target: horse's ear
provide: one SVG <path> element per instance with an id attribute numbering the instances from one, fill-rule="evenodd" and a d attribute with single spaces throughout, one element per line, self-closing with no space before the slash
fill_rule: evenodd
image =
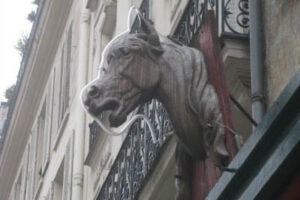
<path id="1" fill-rule="evenodd" d="M 152 45 L 158 47 L 160 47 L 160 42 L 159 37 L 155 29 L 151 23 L 151 22 L 146 19 L 139 13 L 137 15 L 138 24 L 136 30 L 133 29 L 136 27 L 132 27 L 132 30 L 131 28 L 130 33 L 134 33 L 138 35 L 136 36 L 148 42 Z"/>

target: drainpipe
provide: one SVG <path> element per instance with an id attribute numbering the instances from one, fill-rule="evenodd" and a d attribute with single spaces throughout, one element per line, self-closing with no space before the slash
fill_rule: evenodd
<path id="1" fill-rule="evenodd" d="M 264 72 L 263 74 L 264 68 L 263 61 L 264 55 L 263 44 L 262 17 L 262 13 L 261 0 L 249 0 L 250 8 L 250 56 L 251 78 L 251 84 L 252 106 L 252 117 L 258 124 L 262 121 L 265 110 L 264 95 Z"/>
<path id="2" fill-rule="evenodd" d="M 78 51 L 78 63 L 77 78 L 76 83 L 77 81 L 76 101 L 75 112 L 76 117 L 75 128 L 74 156 L 73 164 L 72 200 L 80 200 L 84 199 L 83 196 L 83 189 L 84 167 L 85 139 L 86 115 L 84 111 L 81 106 L 80 99 L 80 94 L 81 88 L 83 88 L 87 81 L 88 58 L 89 40 L 89 19 L 90 15 L 89 10 L 85 8 L 85 1 L 82 1 L 81 7 L 82 7 L 80 19 L 80 27 Z"/>

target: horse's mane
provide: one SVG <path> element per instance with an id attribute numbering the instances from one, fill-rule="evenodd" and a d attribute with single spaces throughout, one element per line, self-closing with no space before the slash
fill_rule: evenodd
<path id="1" fill-rule="evenodd" d="M 221 112 L 217 93 L 214 87 L 209 81 L 207 71 L 207 67 L 205 62 L 204 55 L 199 51 L 195 49 L 189 47 L 173 44 L 178 48 L 175 48 L 178 53 L 179 51 L 182 58 L 183 63 L 183 70 L 186 93 L 187 101 L 189 107 L 194 113 L 202 127 L 204 138 L 204 143 L 206 146 L 211 157 L 213 157 L 216 162 L 223 162 L 222 160 L 226 159 L 228 154 L 226 149 L 224 145 L 224 127 L 220 126 L 223 122 L 223 117 Z"/>
<path id="2" fill-rule="evenodd" d="M 217 93 L 215 91 L 214 87 L 209 83 L 208 78 L 205 61 L 203 54 L 199 51 L 193 48 L 178 44 L 174 42 L 168 38 L 164 37 L 160 37 L 162 47 L 163 46 L 168 46 L 180 56 L 182 61 L 183 66 L 181 66 L 184 79 L 184 84 L 188 104 L 191 109 L 198 118 L 200 123 L 204 125 L 207 123 L 213 123 L 213 121 L 219 121 L 221 116 L 214 116 L 210 113 L 216 114 L 220 114 L 220 111 Z M 144 53 L 153 58 L 154 55 L 153 51 L 153 46 L 143 40 L 138 41 L 142 47 L 143 45 Z M 207 112 L 205 111 L 210 110 Z"/>

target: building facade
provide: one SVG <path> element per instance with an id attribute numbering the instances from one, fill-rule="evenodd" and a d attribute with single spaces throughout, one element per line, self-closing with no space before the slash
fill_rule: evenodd
<path id="1" fill-rule="evenodd" d="M 245 144 L 241 152 L 246 155 L 244 148 L 252 149 L 247 144 L 253 140 L 251 111 L 251 82 L 249 25 L 250 25 L 248 0 L 82 0 L 41 0 L 30 37 L 29 46 L 22 61 L 16 88 L 17 92 L 8 112 L 8 119 L 4 129 L 0 150 L 0 200 L 32 200 L 43 199 L 47 200 L 140 199 L 174 199 L 176 191 L 174 183 L 176 138 L 173 133 L 172 125 L 162 105 L 154 100 L 138 108 L 135 112 L 147 114 L 156 128 L 157 143 L 152 141 L 145 123 L 138 121 L 123 135 L 116 137 L 107 136 L 98 126 L 82 109 L 80 98 L 81 89 L 98 75 L 102 51 L 112 38 L 127 29 L 127 18 L 130 7 L 134 6 L 139 7 L 144 16 L 153 22 L 154 26 L 161 35 L 172 37 L 174 41 L 198 48 L 194 39 L 205 18 L 205 13 L 210 11 L 214 13 L 217 33 L 221 50 L 228 90 L 232 99 L 232 108 L 235 130 L 243 139 Z M 293 79 L 294 73 L 299 75 L 300 61 L 299 15 L 300 3 L 296 0 L 292 1 L 262 0 L 261 14 L 264 47 L 262 51 L 263 57 L 264 102 L 269 110 L 280 95 Z M 209 199 L 219 199 L 218 192 L 214 192 Z M 298 94 L 300 89 L 290 90 Z M 225 172 L 219 181 L 224 181 Z M 300 111 L 296 105 L 296 114 Z M 134 20 L 131 26 L 136 26 Z"/>
<path id="2" fill-rule="evenodd" d="M 1 145 L 4 141 L 4 138 L 2 134 L 5 122 L 6 122 L 8 110 L 8 104 L 5 102 L 0 102 L 0 143 Z"/>
<path id="3" fill-rule="evenodd" d="M 0 135 L 1 135 L 4 125 L 5 122 L 7 117 L 8 107 L 7 103 L 5 102 L 0 102 Z"/>

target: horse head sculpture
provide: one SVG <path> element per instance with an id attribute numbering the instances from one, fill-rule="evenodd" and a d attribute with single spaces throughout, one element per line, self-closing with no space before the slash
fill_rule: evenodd
<path id="1" fill-rule="evenodd" d="M 182 45 L 173 43 L 169 40 L 161 41 L 159 36 L 152 24 L 140 15 L 138 15 L 139 24 L 136 32 L 130 31 L 126 32 L 113 39 L 107 46 L 102 56 L 100 76 L 85 87 L 82 92 L 82 99 L 85 109 L 95 118 L 99 118 L 100 114 L 107 110 L 110 110 L 109 122 L 111 126 L 116 127 L 125 122 L 127 115 L 131 112 L 138 106 L 154 98 L 158 99 L 164 106 L 173 124 L 180 146 L 194 159 L 203 159 L 208 156 L 217 163 L 222 163 L 227 159 L 228 155 L 224 142 L 224 127 L 218 125 L 223 123 L 217 94 L 214 88 L 208 81 L 206 66 L 202 53 L 198 50 Z"/>

